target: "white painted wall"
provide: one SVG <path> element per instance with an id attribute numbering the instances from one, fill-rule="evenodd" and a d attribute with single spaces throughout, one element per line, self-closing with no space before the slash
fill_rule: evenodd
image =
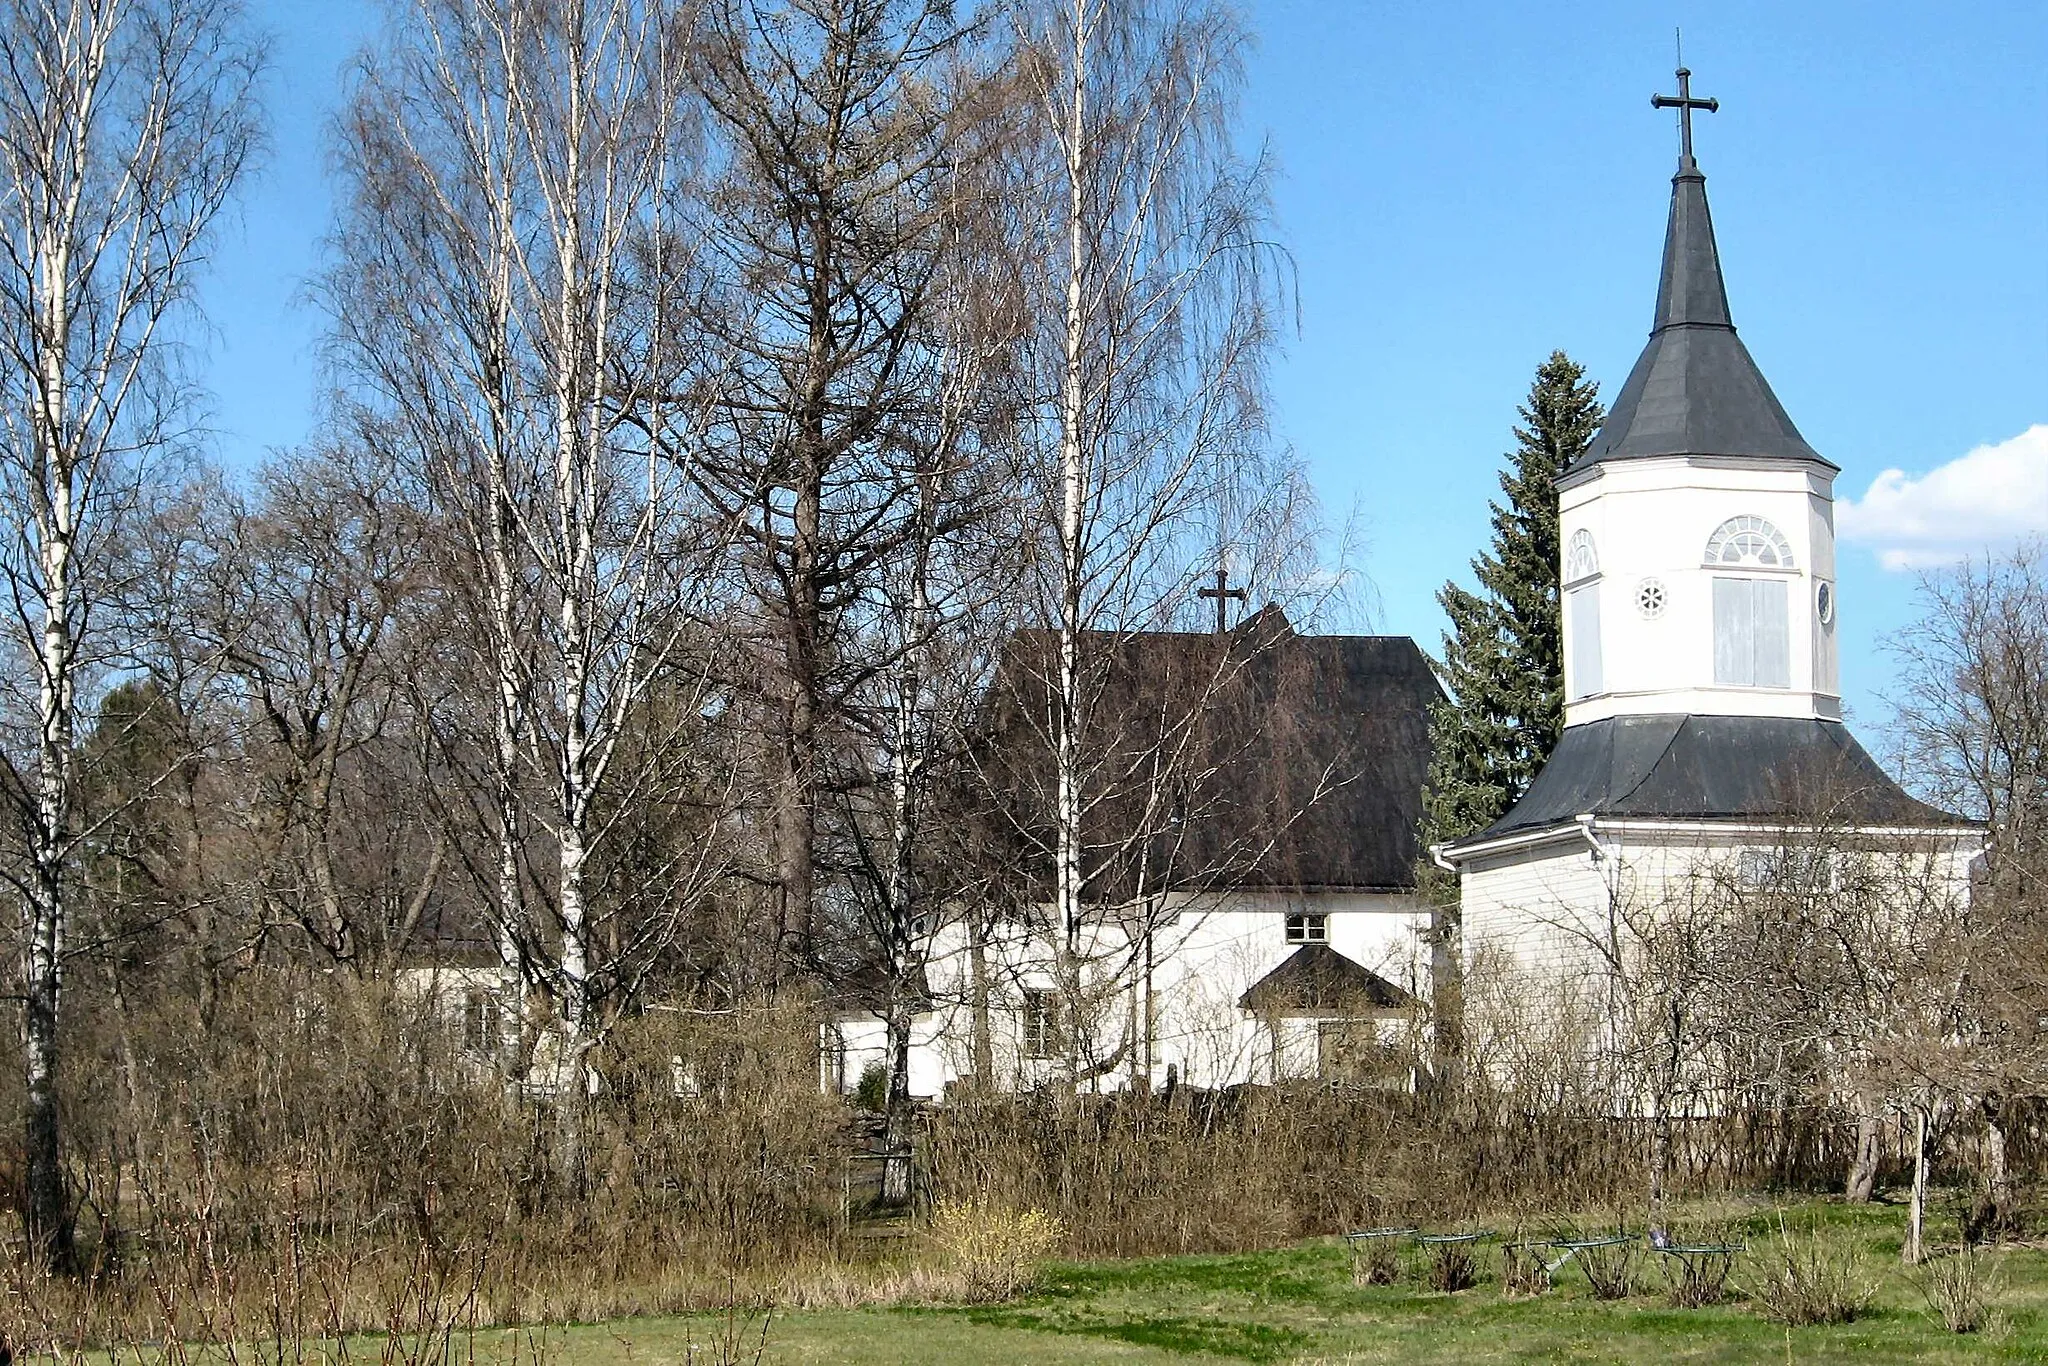
<path id="1" fill-rule="evenodd" d="M 1598 931 L 1607 906 L 1607 872 L 1593 856 L 1593 848 L 1575 828 L 1548 842 L 1474 860 L 1461 868 L 1462 947 L 1468 969 L 1483 958 L 1509 963 L 1521 972 L 1562 973 L 1583 971 L 1593 959 L 1585 937 Z"/>
<path id="2" fill-rule="evenodd" d="M 1831 471 L 1821 464 L 1674 456 L 1603 462 L 1560 483 L 1560 533 L 1566 546 L 1578 530 L 1590 532 L 1598 554 L 1601 656 L 1597 690 L 1579 697 L 1585 685 L 1571 664 L 1576 627 L 1569 612 L 1566 619 L 1567 726 L 1623 714 L 1671 713 L 1840 718 L 1837 623 L 1821 624 L 1815 610 L 1818 586 L 1836 582 Z M 1712 582 L 1717 575 L 1784 579 L 1788 584 L 1791 668 L 1789 689 L 1729 687 L 1714 682 Z M 1794 559 L 1791 569 L 1709 567 L 1703 562 L 1708 540 L 1721 524 L 1742 514 L 1764 517 L 1787 539 Z M 1648 619 L 1637 609 L 1638 590 L 1649 577 L 1662 581 L 1666 603 L 1660 615 Z"/>
<path id="3" fill-rule="evenodd" d="M 1290 912 L 1328 914 L 1330 947 L 1423 999 L 1428 995 L 1428 953 L 1420 937 L 1430 918 L 1411 895 L 1362 892 L 1274 893 L 1182 896 L 1171 920 L 1155 937 L 1152 955 L 1153 1041 L 1150 1084 L 1164 1086 L 1170 1069 L 1182 1084 L 1209 1087 L 1276 1079 L 1273 1032 L 1236 1005 L 1244 991 L 1301 947 L 1286 941 L 1285 921 Z M 971 959 L 963 928 L 951 924 L 939 934 L 927 972 L 935 999 L 935 1010 L 917 1020 L 909 1073 L 913 1095 L 930 1098 L 972 1073 Z M 1019 1021 L 1022 990 L 1054 987 L 1052 946 L 1012 924 L 994 932 L 989 952 L 991 1042 L 998 1084 L 1022 1089 L 1053 1077 L 1057 1061 L 1023 1057 Z M 1119 987 L 1104 1004 L 1096 1033 L 1105 1053 L 1121 1040 L 1143 991 L 1142 950 L 1111 928 L 1098 929 L 1087 956 L 1108 960 L 1101 974 Z M 829 1088 L 856 1085 L 864 1068 L 885 1058 L 885 1028 L 877 1019 L 856 1016 L 828 1025 L 823 1083 Z M 1283 1027 L 1277 1076 L 1306 1075 L 1315 1067 L 1315 1023 L 1301 1020 Z M 1091 1084 L 1101 1092 L 1128 1087 L 1134 1070 L 1129 1061 Z"/>
<path id="4" fill-rule="evenodd" d="M 1593 826 L 1591 838 L 1575 827 L 1545 839 L 1473 858 L 1462 866 L 1461 891 L 1466 965 L 1488 956 L 1530 973 L 1559 974 L 1604 970 L 1595 940 L 1614 947 L 1617 925 L 1629 918 L 1653 917 L 1659 907 L 1701 903 L 1703 879 L 1728 878 L 1745 851 L 1772 855 L 1787 846 L 1785 831 L 1702 822 L 1602 820 Z M 1869 832 L 1873 849 L 1895 839 L 1935 860 L 1929 872 L 1961 899 L 1969 895 L 1971 867 L 1984 848 L 1983 832 L 1965 827 L 1914 832 Z"/>

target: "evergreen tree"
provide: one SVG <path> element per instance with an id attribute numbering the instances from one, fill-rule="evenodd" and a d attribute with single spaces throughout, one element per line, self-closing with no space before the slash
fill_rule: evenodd
<path id="1" fill-rule="evenodd" d="M 1500 482 L 1506 501 L 1491 504 L 1492 545 L 1472 561 L 1479 592 L 1448 582 L 1437 596 L 1450 621 L 1439 671 L 1452 700 L 1438 706 L 1432 724 L 1433 756 L 1425 808 L 1425 839 L 1432 843 L 1475 833 L 1506 812 L 1529 785 L 1555 745 L 1562 729 L 1563 647 L 1559 593 L 1560 556 L 1557 476 L 1587 450 L 1604 417 L 1597 386 L 1563 351 L 1556 351 L 1538 368 Z"/>
<path id="2" fill-rule="evenodd" d="M 1448 582 L 1437 596 L 1450 621 L 1438 672 L 1450 696 L 1432 712 L 1432 752 L 1421 830 L 1424 847 L 1477 832 L 1506 812 L 1531 783 L 1562 733 L 1563 647 L 1559 594 L 1560 552 L 1557 476 L 1588 449 L 1604 417 L 1595 385 L 1563 351 L 1555 351 L 1537 370 L 1500 483 L 1507 500 L 1491 504 L 1492 546 L 1472 560 L 1478 593 Z M 1448 1092 L 1457 1090 L 1463 1046 L 1461 918 L 1456 884 L 1425 858 L 1418 870 L 1418 886 L 1432 907 L 1433 1085 Z"/>

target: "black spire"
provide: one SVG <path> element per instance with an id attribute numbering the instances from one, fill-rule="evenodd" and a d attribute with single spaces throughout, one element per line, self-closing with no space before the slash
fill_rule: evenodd
<path id="1" fill-rule="evenodd" d="M 1694 109 L 1716 110 L 1719 102 L 1690 96 L 1688 70 L 1679 68 L 1680 96 L 1653 96 L 1654 107 L 1680 109 L 1682 157 L 1674 180 L 1655 318 L 1649 342 L 1616 397 L 1604 427 L 1574 469 L 1608 460 L 1660 455 L 1730 455 L 1815 461 L 1834 469 L 1805 442 L 1761 374 L 1733 327 L 1705 190 L 1705 177 L 1691 152 L 1691 115 Z"/>

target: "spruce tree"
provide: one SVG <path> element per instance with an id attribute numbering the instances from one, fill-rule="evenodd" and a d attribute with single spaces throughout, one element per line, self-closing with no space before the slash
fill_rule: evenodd
<path id="1" fill-rule="evenodd" d="M 1437 597 L 1450 622 L 1438 671 L 1450 697 L 1432 712 L 1432 752 L 1421 830 L 1424 847 L 1477 832 L 1506 812 L 1533 780 L 1562 732 L 1563 648 L 1559 591 L 1560 551 L 1557 476 L 1588 448 L 1604 417 L 1595 385 L 1563 351 L 1554 351 L 1537 371 L 1499 481 L 1506 501 L 1491 503 L 1492 545 L 1472 560 L 1479 592 L 1447 582 Z M 1433 1088 L 1448 1094 L 1458 1091 L 1464 1042 L 1461 923 L 1457 885 L 1425 858 L 1418 869 L 1418 887 L 1432 908 Z"/>
<path id="2" fill-rule="evenodd" d="M 1447 582 L 1437 597 L 1449 619 L 1439 671 L 1450 697 L 1432 716 L 1433 756 L 1425 808 L 1425 839 L 1432 843 L 1475 833 L 1506 812 L 1527 788 L 1555 745 L 1562 729 L 1563 649 L 1559 591 L 1560 554 L 1557 477 L 1589 447 L 1604 417 L 1597 386 L 1563 351 L 1555 351 L 1537 370 L 1499 482 L 1506 499 L 1491 503 L 1491 546 L 1472 560 L 1478 592 Z"/>

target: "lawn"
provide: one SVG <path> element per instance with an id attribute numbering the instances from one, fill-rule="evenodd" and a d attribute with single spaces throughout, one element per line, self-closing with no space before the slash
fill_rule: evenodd
<path id="1" fill-rule="evenodd" d="M 1847 1325 L 1787 1329 L 1766 1321 L 1740 1300 L 1707 1309 L 1668 1308 L 1651 1268 L 1645 1288 L 1624 1301 L 1597 1301 L 1576 1271 L 1560 1272 L 1558 1289 L 1540 1297 L 1509 1301 L 1490 1275 L 1471 1291 L 1441 1295 L 1407 1284 L 1363 1289 L 1352 1284 L 1350 1255 L 1341 1240 L 1325 1239 L 1267 1253 L 1054 1264 L 1037 1295 L 998 1306 L 778 1312 L 768 1322 L 763 1366 L 830 1363 L 858 1366 L 995 1366 L 999 1363 L 1204 1363 L 1551 1362 L 1852 1362 L 2048 1361 L 2048 1252 L 2020 1247 L 1997 1252 L 1999 1323 L 1982 1335 L 1956 1336 L 1943 1328 L 1898 1260 L 1902 1215 L 1895 1207 L 1805 1206 L 1793 1221 L 1818 1217 L 1862 1246 L 1878 1295 L 1867 1315 Z M 712 1340 L 730 1326 L 714 1318 L 635 1319 L 552 1331 L 543 1355 L 552 1361 L 614 1366 L 719 1362 Z M 1775 1224 L 1761 1211 L 1748 1219 L 1752 1236 Z M 761 1320 L 741 1321 L 755 1342 Z"/>

